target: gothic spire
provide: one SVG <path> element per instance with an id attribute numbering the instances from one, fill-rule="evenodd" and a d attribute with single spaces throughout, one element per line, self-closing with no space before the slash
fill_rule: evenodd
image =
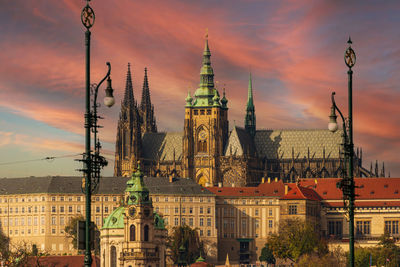
<path id="1" fill-rule="evenodd" d="M 205 45 L 203 53 L 202 65 L 200 73 L 200 82 L 199 87 L 196 91 L 194 95 L 195 96 L 195 100 L 193 104 L 195 106 L 213 106 L 213 98 L 215 93 L 214 82 L 214 76 L 213 69 L 211 66 L 211 59 L 210 61 L 211 53 L 209 48 L 208 39 L 208 32 L 205 37 Z"/>
<path id="2" fill-rule="evenodd" d="M 250 72 L 249 77 L 248 92 L 248 96 L 247 107 L 246 105 L 247 110 L 254 110 L 253 96 L 252 83 L 252 76 Z"/>
<path id="3" fill-rule="evenodd" d="M 248 98 L 246 107 L 245 126 L 246 131 L 254 138 L 256 130 L 256 122 L 255 109 L 253 101 L 253 96 L 252 81 L 251 72 L 249 77 L 248 92 Z"/>
<path id="4" fill-rule="evenodd" d="M 142 119 L 142 133 L 151 132 L 157 132 L 156 122 L 155 120 L 154 111 L 154 107 L 151 103 L 150 93 L 148 80 L 147 69 L 146 67 L 145 70 L 144 79 L 143 83 L 142 96 L 140 107 L 140 108 Z"/>
<path id="5" fill-rule="evenodd" d="M 150 93 L 149 89 L 147 73 L 147 68 L 145 68 L 144 80 L 143 85 L 142 93 L 141 106 L 141 110 L 144 111 L 147 107 L 151 107 Z"/>
<path id="6" fill-rule="evenodd" d="M 126 79 L 126 85 L 124 97 L 123 101 L 123 105 L 126 106 L 133 106 L 135 102 L 134 103 L 134 98 L 132 82 L 130 66 L 130 63 L 128 63 L 128 67 Z"/>

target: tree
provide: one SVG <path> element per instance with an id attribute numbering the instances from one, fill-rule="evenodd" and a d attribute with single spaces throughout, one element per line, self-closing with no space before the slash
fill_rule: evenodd
<path id="1" fill-rule="evenodd" d="M 3 259 L 8 259 L 9 257 L 9 244 L 10 240 L 9 239 L 4 233 L 0 227 L 0 258 Z"/>
<path id="2" fill-rule="evenodd" d="M 297 262 L 302 255 L 306 254 L 315 253 L 321 256 L 325 255 L 329 251 L 326 242 L 320 238 L 319 234 L 311 223 L 295 218 L 297 219 L 289 219 L 281 221 L 278 232 L 277 234 L 272 234 L 268 239 L 267 243 L 270 249 L 272 250 L 275 257 L 286 259 L 290 259 Z"/>
<path id="3" fill-rule="evenodd" d="M 273 252 L 269 247 L 267 243 L 266 243 L 264 247 L 262 249 L 261 254 L 259 258 L 260 261 L 262 262 L 266 262 L 268 264 L 275 264 L 276 261 L 274 255 L 273 256 Z"/>
<path id="4" fill-rule="evenodd" d="M 171 257 L 174 263 L 177 263 L 179 256 L 179 249 L 182 245 L 186 249 L 185 253 L 187 257 L 185 257 L 187 264 L 191 264 L 195 262 L 197 258 L 201 255 L 203 257 L 205 256 L 204 249 L 204 244 L 200 240 L 197 230 L 190 227 L 186 225 L 182 226 L 174 227 L 170 236 L 169 237 L 168 245 L 171 250 Z"/>
<path id="5" fill-rule="evenodd" d="M 81 215 L 77 215 L 73 217 L 72 217 L 68 223 L 65 227 L 64 230 L 67 237 L 72 239 L 72 243 L 74 248 L 77 249 L 77 234 L 78 236 L 77 230 L 78 232 L 77 225 L 78 221 L 83 221 L 86 219 Z"/>
<path id="6" fill-rule="evenodd" d="M 86 219 L 81 215 L 76 215 L 70 219 L 69 223 L 65 226 L 64 230 L 67 237 L 72 239 L 72 243 L 74 248 L 77 249 L 77 230 L 78 232 L 77 225 L 78 221 L 83 221 Z M 95 254 L 99 255 L 100 249 L 100 238 L 99 231 L 97 225 L 95 225 L 95 241 L 94 239 L 95 245 Z"/>
<path id="7" fill-rule="evenodd" d="M 306 254 L 300 257 L 299 261 L 297 265 L 299 267 L 325 267 L 329 266 L 342 267 L 346 267 L 346 259 L 345 254 L 341 248 L 340 247 L 336 247 L 329 253 L 323 256 L 322 257 L 315 254 L 311 255 L 312 254 Z"/>

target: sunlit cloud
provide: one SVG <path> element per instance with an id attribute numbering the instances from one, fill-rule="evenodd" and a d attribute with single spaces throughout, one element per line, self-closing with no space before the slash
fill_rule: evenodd
<path id="1" fill-rule="evenodd" d="M 394 152 L 400 150 L 399 91 L 400 50 L 392 44 L 398 43 L 399 5 L 394 1 L 387 1 L 383 4 L 357 1 L 348 2 L 340 1 L 264 1 L 221 1 L 213 5 L 206 1 L 139 1 L 119 0 L 110 5 L 106 0 L 91 1 L 97 19 L 92 29 L 91 58 L 91 82 L 99 82 L 106 72 L 105 62 L 111 62 L 116 105 L 110 109 L 100 107 L 98 112 L 106 118 L 99 123 L 104 126 L 99 134 L 105 145 L 105 154 L 112 158 L 120 105 L 124 93 L 127 62 L 131 62 L 135 99 L 140 102 L 144 67 L 148 67 L 151 95 L 159 130 L 182 131 L 185 100 L 188 90 L 193 94 L 199 83 L 199 75 L 205 32 L 208 27 L 212 64 L 219 89 L 226 88 L 230 125 L 243 125 L 249 73 L 252 72 L 258 128 L 326 128 L 329 114 L 331 91 L 337 91 L 336 100 L 343 112 L 347 114 L 347 69 L 342 59 L 348 35 L 352 36 L 358 61 L 354 69 L 354 125 L 356 146 L 363 147 L 365 162 L 378 160 L 386 161 L 392 175 L 400 175 L 400 161 Z M 5 29 L 0 44 L 1 53 L 0 80 L 0 106 L 13 114 L 36 121 L 72 134 L 84 136 L 84 28 L 81 24 L 80 15 L 84 2 L 65 0 L 45 4 L 39 1 L 14 1 L 0 4 L 1 22 Z M 50 151 L 53 146 L 64 152 L 82 151 L 84 146 L 75 140 L 56 138 L 43 131 L 34 136 L 0 128 L 0 149 L 7 149 L 8 144 L 29 148 L 31 152 L 42 150 Z M 99 90 L 99 101 L 104 95 L 104 87 Z M 37 145 L 28 145 L 28 139 L 36 140 Z"/>

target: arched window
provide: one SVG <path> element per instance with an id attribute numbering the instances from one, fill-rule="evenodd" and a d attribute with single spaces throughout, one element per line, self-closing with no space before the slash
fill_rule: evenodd
<path id="1" fill-rule="evenodd" d="M 124 140 L 123 143 L 123 155 L 125 158 L 129 156 L 130 146 L 131 145 L 130 142 L 130 135 L 128 130 L 126 128 L 123 132 L 124 137 L 123 140 Z"/>
<path id="2" fill-rule="evenodd" d="M 205 140 L 199 140 L 198 143 L 198 149 L 197 149 L 199 153 L 206 153 L 207 151 L 207 141 Z"/>
<path id="3" fill-rule="evenodd" d="M 117 257 L 116 248 L 115 246 L 111 246 L 110 255 L 110 267 L 117 267 Z"/>
<path id="4" fill-rule="evenodd" d="M 149 227 L 150 226 L 146 225 L 144 227 L 144 241 L 149 241 Z"/>
<path id="5" fill-rule="evenodd" d="M 136 239 L 136 232 L 135 232 L 136 230 L 135 225 L 131 225 L 130 228 L 130 239 L 128 240 L 133 241 L 137 240 Z"/>

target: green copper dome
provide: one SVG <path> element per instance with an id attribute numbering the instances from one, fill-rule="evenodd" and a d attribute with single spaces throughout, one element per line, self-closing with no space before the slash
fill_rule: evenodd
<path id="1" fill-rule="evenodd" d="M 221 104 L 223 108 L 227 108 L 227 105 L 228 101 L 225 95 L 225 87 L 223 91 L 223 96 L 221 100 Z"/>
<path id="2" fill-rule="evenodd" d="M 125 208 L 123 207 L 119 207 L 116 209 L 105 219 L 102 229 L 117 229 L 124 228 L 124 213 L 123 215 Z"/>
<path id="3" fill-rule="evenodd" d="M 193 98 L 191 97 L 190 92 L 189 90 L 188 93 L 188 94 L 185 100 L 186 102 L 186 107 L 191 107 L 192 105 Z"/>

